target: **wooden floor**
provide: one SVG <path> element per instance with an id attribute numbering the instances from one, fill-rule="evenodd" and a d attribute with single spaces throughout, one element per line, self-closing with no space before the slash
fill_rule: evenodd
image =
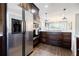
<path id="1" fill-rule="evenodd" d="M 29 56 L 72 56 L 72 52 L 70 50 L 63 48 L 55 46 L 48 45 L 40 43 L 41 44 L 39 44 L 35 47 L 33 53 Z"/>

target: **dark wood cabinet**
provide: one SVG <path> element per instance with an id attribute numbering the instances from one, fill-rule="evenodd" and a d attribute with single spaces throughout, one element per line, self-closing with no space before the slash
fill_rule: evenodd
<path id="1" fill-rule="evenodd" d="M 45 43 L 47 43 L 48 36 L 46 32 L 40 32 L 40 38 L 39 36 L 40 42 Z"/>
<path id="2" fill-rule="evenodd" d="M 35 47 L 39 42 L 39 36 L 35 36 L 37 37 L 33 37 L 33 47 Z"/>
<path id="3" fill-rule="evenodd" d="M 6 48 L 7 50 L 6 45 L 6 4 L 4 3 L 0 3 L 0 56 L 6 55 Z"/>
<path id="4" fill-rule="evenodd" d="M 77 51 L 77 56 L 79 56 L 79 38 L 77 36 L 76 40 L 77 39 L 76 41 L 77 43 L 76 47 L 77 45 L 77 49 L 76 53 Z"/>
<path id="5" fill-rule="evenodd" d="M 71 42 L 71 33 L 67 32 L 68 33 L 64 32 L 63 33 L 63 39 L 64 37 L 63 41 L 67 42 Z"/>
<path id="6" fill-rule="evenodd" d="M 2 56 L 2 48 L 3 42 L 2 44 L 3 36 L 0 36 L 0 56 Z"/>
<path id="7" fill-rule="evenodd" d="M 64 32 L 62 33 L 63 35 L 62 46 L 63 47 L 71 49 L 71 33 L 69 32 Z"/>
<path id="8" fill-rule="evenodd" d="M 45 32 L 47 33 L 43 32 L 40 32 L 40 34 L 41 42 L 53 45 L 61 46 L 61 41 L 62 37 L 60 36 L 63 34 L 59 33 L 55 32 L 57 33 L 52 32 L 54 33 L 50 32 Z"/>
<path id="9" fill-rule="evenodd" d="M 66 48 L 71 49 L 71 33 L 69 32 L 40 32 L 40 42 L 52 45 L 59 46 Z"/>

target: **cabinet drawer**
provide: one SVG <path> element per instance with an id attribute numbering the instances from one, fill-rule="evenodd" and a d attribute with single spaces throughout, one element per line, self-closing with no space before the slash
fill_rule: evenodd
<path id="1" fill-rule="evenodd" d="M 41 42 L 46 42 L 48 40 L 45 38 L 41 38 Z"/>
<path id="2" fill-rule="evenodd" d="M 79 56 L 79 51 L 77 51 L 77 56 Z"/>
<path id="3" fill-rule="evenodd" d="M 64 39 L 71 39 L 71 36 L 63 36 Z"/>
<path id="4" fill-rule="evenodd" d="M 33 44 L 34 46 L 38 44 L 39 43 L 39 39 L 35 39 L 34 41 L 33 39 Z"/>
<path id="5" fill-rule="evenodd" d="M 71 49 L 71 41 L 70 43 L 66 42 L 63 42 L 62 45 L 62 47 Z"/>
<path id="6" fill-rule="evenodd" d="M 63 35 L 71 35 L 71 33 L 69 32 L 63 32 Z"/>
<path id="7" fill-rule="evenodd" d="M 47 43 L 53 45 L 57 46 L 61 46 L 61 41 L 49 40 L 48 39 Z"/>
<path id="8" fill-rule="evenodd" d="M 67 43 L 71 42 L 71 39 L 64 39 L 61 41 L 65 42 L 69 42 Z"/>

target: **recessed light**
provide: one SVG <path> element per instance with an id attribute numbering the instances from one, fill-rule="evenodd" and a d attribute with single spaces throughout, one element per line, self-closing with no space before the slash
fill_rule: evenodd
<path id="1" fill-rule="evenodd" d="M 43 6 L 46 8 L 48 8 L 48 5 Z"/>

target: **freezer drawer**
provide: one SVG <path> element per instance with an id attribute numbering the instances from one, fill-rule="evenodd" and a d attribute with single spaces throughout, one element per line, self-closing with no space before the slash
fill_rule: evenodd
<path id="1" fill-rule="evenodd" d="M 22 56 L 22 40 L 23 36 L 22 38 L 23 34 L 11 34 L 9 35 L 8 46 L 8 55 L 11 56 Z"/>
<path id="2" fill-rule="evenodd" d="M 25 43 L 25 55 L 29 55 L 33 50 L 33 33 L 31 32 L 26 32 L 26 33 L 25 37 L 26 35 Z"/>

